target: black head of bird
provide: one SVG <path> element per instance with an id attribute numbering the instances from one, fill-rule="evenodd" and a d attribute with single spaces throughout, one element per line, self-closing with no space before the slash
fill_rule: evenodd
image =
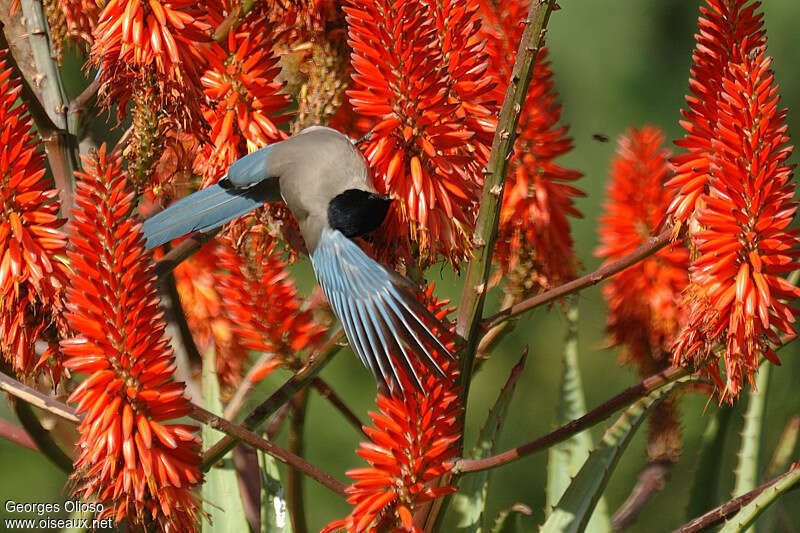
<path id="1" fill-rule="evenodd" d="M 147 246 L 151 248 L 192 232 L 214 229 L 268 202 L 284 201 L 297 221 L 308 251 L 315 274 L 354 351 L 380 384 L 402 393 L 404 377 L 423 390 L 423 382 L 412 359 L 416 358 L 436 373 L 445 375 L 434 357 L 434 351 L 453 358 L 427 325 L 439 322 L 417 298 L 419 289 L 408 280 L 372 259 L 351 239 L 372 232 L 380 226 L 388 211 L 392 199 L 376 192 L 372 184 L 368 164 L 361 153 L 346 136 L 330 128 L 313 126 L 286 140 L 268 146 L 236 161 L 218 183 L 189 195 L 144 222 L 143 231 Z"/>

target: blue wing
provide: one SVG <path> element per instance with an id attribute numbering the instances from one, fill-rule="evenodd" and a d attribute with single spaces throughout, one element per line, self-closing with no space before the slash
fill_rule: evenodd
<path id="1" fill-rule="evenodd" d="M 430 330 L 423 319 L 433 324 L 439 322 L 414 295 L 415 287 L 407 280 L 373 260 L 352 241 L 336 230 L 325 228 L 315 249 L 311 255 L 312 264 L 317 278 L 342 326 L 353 349 L 364 365 L 372 371 L 378 381 L 384 383 L 393 389 L 397 386 L 405 393 L 399 374 L 401 370 L 420 390 L 424 390 L 423 383 L 409 357 L 407 347 L 427 366 L 440 375 L 446 376 L 431 351 L 438 351 L 452 359 L 452 355 Z M 395 368 L 395 362 L 404 368 Z"/>
<path id="2" fill-rule="evenodd" d="M 216 184 L 189 195 L 148 219 L 144 222 L 142 230 L 146 240 L 146 248 L 153 248 L 171 240 L 196 231 L 206 231 L 216 228 L 257 208 L 267 202 L 280 200 L 277 179 L 267 179 L 248 188 L 237 189 Z"/>

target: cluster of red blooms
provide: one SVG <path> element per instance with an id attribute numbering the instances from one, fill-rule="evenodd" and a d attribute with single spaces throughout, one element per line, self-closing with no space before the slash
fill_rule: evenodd
<path id="1" fill-rule="evenodd" d="M 345 530 L 354 533 L 388 531 L 422 533 L 413 522 L 413 513 L 419 505 L 455 491 L 455 487 L 447 485 L 437 486 L 436 481 L 451 469 L 453 459 L 459 452 L 454 445 L 461 435 L 457 363 L 437 353 L 437 360 L 447 375 L 447 379 L 431 372 L 424 365 L 418 364 L 416 370 L 425 388 L 424 392 L 415 389 L 411 376 L 401 376 L 406 392 L 404 397 L 379 394 L 377 401 L 379 412 L 369 414 L 375 427 L 363 427 L 371 441 L 362 443 L 357 453 L 371 465 L 346 472 L 355 482 L 347 489 L 349 502 L 355 506 L 346 518 L 329 524 L 322 532 Z M 436 301 L 431 284 L 425 292 L 425 305 L 442 322 L 454 308 L 447 308 L 448 301 Z M 452 331 L 435 331 L 450 351 L 454 349 Z"/>
<path id="2" fill-rule="evenodd" d="M 621 347 L 621 360 L 635 365 L 640 375 L 647 376 L 662 370 L 670 364 L 671 347 L 686 319 L 685 309 L 680 305 L 682 294 L 688 283 L 688 251 L 682 243 L 675 243 L 618 274 L 604 285 L 603 294 L 608 306 L 607 329 L 611 344 Z M 673 195 L 664 185 L 672 176 L 668 163 L 670 152 L 663 147 L 664 135 L 659 128 L 647 126 L 632 130 L 620 137 L 616 156 L 612 161 L 607 197 L 598 231 L 601 244 L 594 253 L 608 264 L 626 256 L 648 241 L 659 230 Z M 678 398 L 670 397 L 659 403 L 650 414 L 647 453 L 650 462 L 678 462 L 682 446 Z"/>
<path id="3" fill-rule="evenodd" d="M 409 233 L 418 246 L 423 257 L 432 258 L 441 253 L 455 262 L 468 256 L 477 202 L 483 179 L 480 170 L 480 154 L 488 154 L 485 135 L 476 135 L 476 129 L 488 127 L 471 120 L 474 111 L 488 118 L 496 111 L 496 104 L 490 101 L 491 84 L 486 79 L 486 54 L 472 43 L 480 24 L 474 2 L 446 2 L 370 0 L 365 2 L 349 1 L 344 8 L 349 26 L 349 43 L 353 50 L 352 59 L 354 89 L 348 92 L 354 112 L 373 119 L 372 136 L 362 147 L 373 169 L 376 188 L 396 198 L 384 227 L 387 241 L 403 242 Z M 466 45 L 466 50 L 454 50 L 452 45 L 460 42 Z"/>
<path id="4" fill-rule="evenodd" d="M 643 374 L 648 375 L 664 364 L 677 334 L 685 322 L 685 312 L 679 304 L 682 294 L 688 283 L 688 252 L 684 246 L 677 243 L 637 263 L 611 279 L 603 288 L 603 294 L 608 304 L 607 327 L 613 344 L 624 346 L 625 358 L 634 362 Z M 663 147 L 664 135 L 658 128 L 646 126 L 640 130 L 635 128 L 620 138 L 616 157 L 612 160 L 608 196 L 598 230 L 601 244 L 594 253 L 608 264 L 626 256 L 648 241 L 659 229 L 673 195 L 664 186 L 671 176 L 668 164 L 670 152 Z"/>
<path id="5" fill-rule="evenodd" d="M 273 52 L 277 32 L 271 23 L 262 16 L 230 32 L 224 45 L 213 43 L 208 59 L 208 66 L 201 79 L 204 93 L 211 104 L 203 107 L 204 116 L 211 128 L 210 135 L 211 142 L 204 145 L 203 153 L 195 163 L 206 184 L 216 182 L 233 162 L 249 152 L 285 138 L 286 134 L 276 127 L 288 120 L 288 116 L 277 115 L 290 105 L 290 95 L 278 92 L 283 89 L 283 84 L 275 80 L 279 70 L 278 59 Z"/>
<path id="6" fill-rule="evenodd" d="M 37 144 L 31 131 L 32 121 L 27 115 L 25 105 L 17 105 L 21 87 L 6 64 L 6 50 L 0 50 L 0 358 L 9 363 L 17 374 L 25 376 L 40 368 L 49 368 L 54 382 L 60 378 L 60 356 L 57 349 L 57 333 L 67 331 L 62 315 L 63 294 L 70 271 L 63 261 L 66 251 L 66 235 L 59 229 L 65 221 L 57 216 L 60 204 L 51 180 L 45 177 L 44 154 L 36 149 Z M 35 340 L 46 338 L 52 345 L 39 356 L 35 353 Z"/>
<path id="7" fill-rule="evenodd" d="M 173 381 L 174 357 L 164 334 L 165 324 L 158 306 L 152 258 L 145 250 L 138 223 L 134 217 L 135 195 L 121 168 L 119 158 L 107 155 L 104 145 L 93 160 L 84 160 L 86 172 L 78 175 L 68 257 L 74 273 L 67 291 L 67 320 L 77 336 L 62 341 L 61 346 L 66 357 L 65 366 L 77 374 L 88 374 L 69 398 L 85 416 L 80 425 L 79 455 L 75 462 L 74 493 L 86 500 L 103 502 L 106 506 L 97 518 L 113 517 L 116 522 L 128 517 L 132 524 L 155 525 L 165 532 L 194 530 L 198 517 L 197 500 L 190 490 L 203 480 L 198 467 L 200 442 L 194 427 L 163 422 L 187 415 L 191 409 L 182 383 Z"/>
<path id="8" fill-rule="evenodd" d="M 792 333 L 795 310 L 784 302 L 800 297 L 800 290 L 781 276 L 798 269 L 798 231 L 789 227 L 798 205 L 793 201 L 792 167 L 786 162 L 792 150 L 785 122 L 785 110 L 779 109 L 777 91 L 766 50 L 766 38 L 758 8 L 761 3 L 748 0 L 707 0 L 707 7 L 702 7 L 690 87 L 693 94 L 687 97 L 688 110 L 682 123 L 688 134 L 678 143 L 689 152 L 674 159 L 677 175 L 669 184 L 679 190 L 670 210 L 675 222 L 692 221 L 687 230 L 696 255 L 691 264 L 688 294 L 689 320 L 674 346 L 674 362 L 704 368 L 714 378 L 728 400 L 737 397 L 745 380 L 752 382 L 761 355 L 774 363 L 780 362 L 771 345 L 780 344 L 777 332 Z M 720 342 L 724 348 L 725 381 L 720 377 L 715 347 Z"/>
<path id="9" fill-rule="evenodd" d="M 573 278 L 576 269 L 569 217 L 582 217 L 574 205 L 574 198 L 584 196 L 583 192 L 569 184 L 581 177 L 581 173 L 556 164 L 555 159 L 572 150 L 572 141 L 567 135 L 568 127 L 558 125 L 563 108 L 558 103 L 547 55 L 547 47 L 542 47 L 535 62 L 533 75 L 518 126 L 518 136 L 507 175 L 495 256 L 503 274 L 521 269 L 527 286 L 548 288 Z M 491 71 L 498 82 L 492 95 L 499 101 L 503 101 L 524 27 L 520 22 L 527 16 L 529 1 L 499 2 L 482 0 L 481 15 L 484 21 L 481 37 L 487 40 L 487 48 L 491 61 Z"/>
<path id="10" fill-rule="evenodd" d="M 228 238 L 215 240 L 175 270 L 176 282 L 191 330 L 201 344 L 214 343 L 216 351 L 217 373 L 222 385 L 230 387 L 238 385 L 242 378 L 244 366 L 250 359 L 248 350 L 273 354 L 274 360 L 267 368 L 275 368 L 275 363 L 294 364 L 296 354 L 316 347 L 326 331 L 315 321 L 310 309 L 302 309 L 297 289 L 286 265 L 275 245 L 263 246 L 268 237 L 261 239 L 249 239 L 243 244 L 249 249 L 237 251 Z M 250 250 L 257 242 L 259 248 Z"/>

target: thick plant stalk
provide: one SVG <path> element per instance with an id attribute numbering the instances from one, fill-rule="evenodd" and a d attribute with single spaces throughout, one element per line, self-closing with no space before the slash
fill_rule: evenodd
<path id="1" fill-rule="evenodd" d="M 466 407 L 472 371 L 472 367 L 479 340 L 480 322 L 488 286 L 488 280 L 497 232 L 509 155 L 514 145 L 519 118 L 533 72 L 534 63 L 544 39 L 545 29 L 555 4 L 555 0 L 540 0 L 531 2 L 524 32 L 522 36 L 511 77 L 500 113 L 488 163 L 485 171 L 486 175 L 473 240 L 474 254 L 468 268 L 457 319 L 456 333 L 468 342 L 461 352 L 461 381 L 463 402 Z"/>

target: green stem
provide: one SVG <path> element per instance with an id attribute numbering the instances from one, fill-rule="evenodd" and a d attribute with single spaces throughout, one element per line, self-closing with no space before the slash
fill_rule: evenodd
<path id="1" fill-rule="evenodd" d="M 466 345 L 461 352 L 461 382 L 463 403 L 466 408 L 473 363 L 479 340 L 480 324 L 497 232 L 509 157 L 515 141 L 518 122 L 532 76 L 536 58 L 544 39 L 544 32 L 556 0 L 536 0 L 531 2 L 523 33 L 499 117 L 485 174 L 485 178 L 473 241 L 474 255 L 469 264 L 461 299 L 456 329 L 457 334 L 466 340 Z"/>
<path id="2" fill-rule="evenodd" d="M 32 50 L 35 72 L 32 77 L 36 82 L 39 99 L 45 111 L 55 126 L 53 130 L 39 130 L 40 135 L 43 141 L 55 182 L 60 192 L 62 211 L 68 218 L 72 205 L 72 195 L 74 188 L 74 171 L 79 168 L 77 143 L 74 136 L 68 131 L 67 114 L 69 100 L 64 89 L 49 33 L 43 5 L 40 0 L 22 0 L 21 5 L 28 32 L 27 36 Z"/>

